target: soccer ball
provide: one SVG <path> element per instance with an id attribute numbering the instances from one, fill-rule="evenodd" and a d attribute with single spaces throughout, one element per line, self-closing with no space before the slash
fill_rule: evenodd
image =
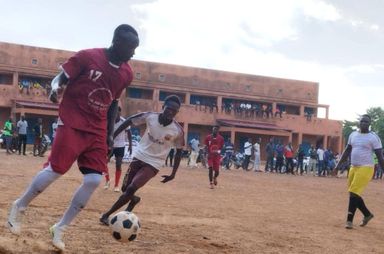
<path id="1" fill-rule="evenodd" d="M 122 211 L 113 215 L 110 221 L 109 225 L 112 231 L 112 234 L 114 238 L 118 241 L 122 242 L 126 242 L 133 241 L 136 237 L 139 232 L 141 227 L 139 219 L 134 213 L 126 211 Z"/>

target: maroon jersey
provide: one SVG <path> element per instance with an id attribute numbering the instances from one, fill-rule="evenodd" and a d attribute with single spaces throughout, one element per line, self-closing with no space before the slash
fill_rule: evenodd
<path id="1" fill-rule="evenodd" d="M 216 137 L 213 137 L 212 134 L 208 135 L 205 139 L 205 142 L 204 142 L 208 149 L 208 156 L 210 157 L 215 156 L 219 156 L 222 148 L 224 144 L 224 139 L 221 135 L 217 133 Z"/>
<path id="2" fill-rule="evenodd" d="M 64 125 L 80 130 L 106 136 L 107 132 L 107 113 L 112 100 L 119 98 L 122 92 L 131 82 L 133 78 L 132 70 L 128 63 L 124 63 L 120 66 L 116 66 L 110 63 L 106 54 L 106 49 L 100 48 L 80 51 L 70 58 L 61 66 L 69 81 L 59 108 L 59 116 Z"/>

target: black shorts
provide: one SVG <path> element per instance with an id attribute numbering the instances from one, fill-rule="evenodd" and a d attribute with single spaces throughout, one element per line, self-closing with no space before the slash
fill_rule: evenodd
<path id="1" fill-rule="evenodd" d="M 121 147 L 117 148 L 114 148 L 112 153 L 111 156 L 111 158 L 114 154 L 115 157 L 119 157 L 123 158 L 124 156 L 125 151 L 125 147 Z"/>

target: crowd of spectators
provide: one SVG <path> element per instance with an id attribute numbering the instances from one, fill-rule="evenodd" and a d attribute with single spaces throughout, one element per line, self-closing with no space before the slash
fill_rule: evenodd
<path id="1" fill-rule="evenodd" d="M 19 89 L 20 93 L 25 93 L 29 95 L 32 92 L 30 91 L 37 90 L 42 91 L 44 95 L 48 95 L 49 94 L 51 89 L 50 83 L 51 82 L 36 78 L 21 78 L 19 81 Z"/>

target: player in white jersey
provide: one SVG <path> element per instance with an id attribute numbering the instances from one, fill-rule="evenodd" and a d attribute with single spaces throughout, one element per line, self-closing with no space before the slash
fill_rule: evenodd
<path id="1" fill-rule="evenodd" d="M 349 204 L 346 224 L 344 228 L 353 229 L 353 221 L 356 210 L 358 209 L 362 212 L 364 216 L 359 226 L 366 226 L 367 224 L 374 216 L 367 208 L 364 201 L 361 196 L 363 191 L 373 177 L 374 169 L 373 153 L 375 153 L 381 167 L 384 168 L 384 161 L 382 153 L 382 144 L 380 139 L 375 132 L 369 131 L 369 127 L 371 123 L 371 117 L 368 115 L 363 115 L 360 120 L 360 130 L 352 132 L 349 137 L 347 146 L 342 155 L 333 172 L 335 176 L 343 163 L 350 155 L 351 161 L 351 168 L 349 169 L 348 180 Z"/>
<path id="2" fill-rule="evenodd" d="M 184 133 L 182 128 L 174 119 L 180 108 L 180 100 L 176 95 L 171 95 L 165 99 L 162 113 L 150 112 L 140 113 L 127 118 L 115 132 L 115 136 L 132 124 L 136 126 L 146 124 L 146 130 L 137 148 L 134 152 L 132 161 L 123 183 L 122 189 L 123 193 L 107 212 L 103 214 L 99 221 L 107 226 L 109 223 L 108 217 L 130 201 L 126 210 L 130 212 L 141 199 L 134 195 L 138 189 L 142 187 L 152 178 L 157 174 L 172 147 L 176 147 L 176 154 L 171 175 L 163 175 L 163 183 L 173 180 L 179 167 L 182 151 L 184 144 Z"/>
<path id="3" fill-rule="evenodd" d="M 115 156 L 115 167 L 116 169 L 115 174 L 114 191 L 119 193 L 120 189 L 118 187 L 121 174 L 122 161 L 124 156 L 125 150 L 125 144 L 128 137 L 128 141 L 129 147 L 128 145 L 129 154 L 132 155 L 132 135 L 129 127 L 121 132 L 114 139 L 114 143 L 113 148 L 108 154 L 109 160 L 113 156 Z M 122 108 L 118 107 L 118 111 L 115 122 L 114 127 L 115 132 L 117 129 L 125 120 L 121 115 L 121 109 Z M 106 182 L 103 189 L 108 189 L 110 185 L 109 169 L 105 176 Z"/>

